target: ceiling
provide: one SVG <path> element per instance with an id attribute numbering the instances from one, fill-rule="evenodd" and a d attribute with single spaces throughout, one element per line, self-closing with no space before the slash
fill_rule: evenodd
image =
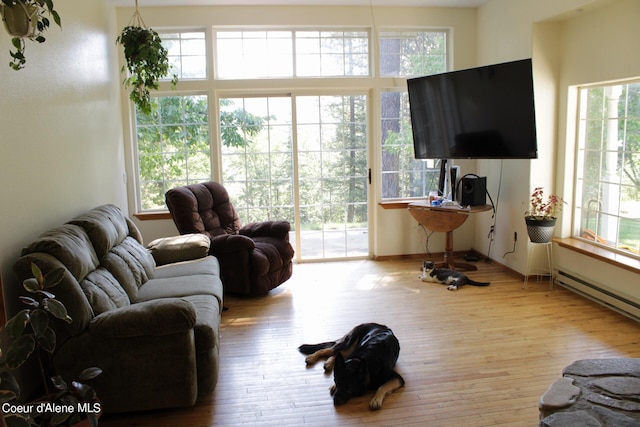
<path id="1" fill-rule="evenodd" d="M 282 5 L 288 6 L 295 5 L 350 6 L 400 6 L 423 7 L 478 7 L 490 1 L 491 0 L 138 0 L 140 7 L 149 6 L 193 6 L 210 5 L 241 6 L 259 6 Z M 110 0 L 111 4 L 118 6 L 134 6 L 136 0 Z"/>

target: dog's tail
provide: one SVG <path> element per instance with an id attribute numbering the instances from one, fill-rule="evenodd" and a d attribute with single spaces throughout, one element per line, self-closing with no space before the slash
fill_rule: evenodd
<path id="1" fill-rule="evenodd" d="M 468 278 L 467 283 L 474 286 L 489 286 L 490 284 L 490 282 L 478 282 Z"/>
<path id="2" fill-rule="evenodd" d="M 331 342 L 327 342 L 315 344 L 304 344 L 299 346 L 298 349 L 302 354 L 309 355 L 314 353 L 319 350 L 326 349 L 332 347 L 336 344 L 336 341 L 329 341 Z"/>

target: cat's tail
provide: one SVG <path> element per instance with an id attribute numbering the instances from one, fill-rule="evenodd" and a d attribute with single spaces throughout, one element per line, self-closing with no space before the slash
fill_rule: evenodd
<path id="1" fill-rule="evenodd" d="M 478 282 L 473 280 L 469 278 L 468 277 L 467 283 L 474 286 L 489 286 L 490 284 L 490 282 Z"/>

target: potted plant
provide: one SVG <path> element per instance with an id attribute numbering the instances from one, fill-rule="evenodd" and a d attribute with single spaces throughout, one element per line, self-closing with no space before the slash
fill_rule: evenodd
<path id="1" fill-rule="evenodd" d="M 12 69 L 17 70 L 23 69 L 27 61 L 24 53 L 26 45 L 25 39 L 29 39 L 41 43 L 45 42 L 44 31 L 50 27 L 50 16 L 57 25 L 61 27 L 61 20 L 59 14 L 54 8 L 53 0 L 1 0 L 0 9 L 5 29 L 12 37 L 12 44 L 16 51 L 10 51 L 12 60 L 9 64 Z"/>
<path id="2" fill-rule="evenodd" d="M 525 220 L 530 240 L 535 243 L 546 243 L 550 241 L 552 237 L 558 214 L 561 210 L 564 201 L 558 195 L 549 195 L 545 201 L 543 187 L 536 187 L 530 197 L 530 206 L 525 215 Z"/>
<path id="3" fill-rule="evenodd" d="M 143 113 L 150 114 L 152 110 L 152 104 L 150 98 L 150 90 L 158 88 L 160 79 L 168 75 L 170 67 L 167 50 L 162 44 L 160 36 L 151 28 L 146 26 L 139 12 L 138 1 L 136 0 L 135 12 L 129 25 L 124 28 L 115 42 L 123 46 L 126 63 L 121 69 L 121 73 L 129 72 L 123 82 L 126 87 L 132 87 L 129 97 Z M 174 89 L 178 79 L 174 73 L 171 80 L 171 85 Z"/>
<path id="4" fill-rule="evenodd" d="M 94 390 L 87 385 L 80 382 L 92 379 L 101 374 L 101 369 L 93 367 L 83 370 L 79 375 L 79 381 L 66 382 L 60 375 L 54 375 L 48 380 L 47 375 L 50 359 L 56 347 L 56 333 L 51 327 L 51 319 L 58 319 L 66 323 L 73 322 L 63 303 L 55 298 L 50 290 L 60 282 L 64 274 L 64 269 L 60 268 L 43 275 L 36 264 L 32 264 L 33 277 L 25 280 L 22 285 L 31 296 L 21 296 L 20 300 L 28 307 L 19 312 L 5 323 L 3 331 L 10 341 L 7 346 L 4 342 L 0 348 L 0 402 L 4 411 L 2 420 L 9 426 L 56 426 L 60 425 L 75 426 L 82 422 L 92 426 L 97 426 L 97 420 L 100 413 L 100 403 Z M 26 403 L 24 396 L 20 396 L 21 388 L 12 372 L 27 361 L 31 355 L 35 355 L 42 382 L 42 396 Z"/>

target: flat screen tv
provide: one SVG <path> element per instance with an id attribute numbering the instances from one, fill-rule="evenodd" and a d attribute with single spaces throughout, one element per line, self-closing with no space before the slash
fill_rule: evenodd
<path id="1" fill-rule="evenodd" d="M 408 89 L 415 159 L 524 159 L 537 158 L 536 122 L 535 118 L 532 67 L 531 59 L 516 61 L 408 79 Z"/>

